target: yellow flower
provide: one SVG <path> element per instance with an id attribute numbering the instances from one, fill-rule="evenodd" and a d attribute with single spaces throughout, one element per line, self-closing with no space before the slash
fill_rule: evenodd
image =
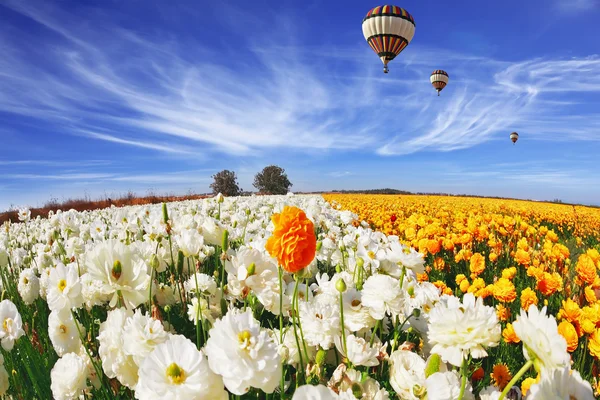
<path id="1" fill-rule="evenodd" d="M 599 360 L 600 360 L 600 329 L 596 329 L 591 335 L 589 338 L 588 345 L 589 351 L 592 356 Z"/>
<path id="2" fill-rule="evenodd" d="M 540 380 L 529 377 L 525 379 L 524 379 L 521 385 L 521 389 L 523 398 L 524 398 L 532 385 L 537 383 Z"/>
<path id="3" fill-rule="evenodd" d="M 515 267 L 511 267 L 502 270 L 502 277 L 508 279 L 512 280 L 515 276 L 517 271 Z"/>
<path id="4" fill-rule="evenodd" d="M 485 271 L 485 259 L 480 253 L 476 253 L 474 254 L 473 254 L 470 260 L 470 270 L 472 275 L 478 276 Z"/>
<path id="5" fill-rule="evenodd" d="M 511 314 L 510 309 L 506 307 L 502 304 L 498 304 L 496 307 L 496 312 L 497 316 L 500 321 L 506 321 L 510 318 Z"/>
<path id="6" fill-rule="evenodd" d="M 562 309 L 559 311 L 558 316 L 559 319 L 566 318 L 569 322 L 573 323 L 579 320 L 580 316 L 582 312 L 578 304 L 571 299 L 567 299 L 562 301 Z"/>
<path id="7" fill-rule="evenodd" d="M 576 267 L 577 276 L 584 282 L 590 285 L 592 285 L 596 279 L 597 276 L 595 263 L 591 257 L 586 254 L 583 254 L 579 256 Z"/>
<path id="8" fill-rule="evenodd" d="M 508 323 L 505 329 L 503 330 L 502 335 L 506 343 L 515 343 L 515 344 L 520 342 L 520 338 L 517 336 L 511 323 Z"/>
<path id="9" fill-rule="evenodd" d="M 538 304 L 538 300 L 536 294 L 531 288 L 527 287 L 521 293 L 521 298 L 520 296 L 521 304 L 521 308 L 524 310 L 528 310 L 531 304 L 536 305 Z"/>
<path id="10" fill-rule="evenodd" d="M 529 253 L 526 250 L 518 249 L 514 257 L 516 261 L 518 264 L 526 266 L 530 264 L 530 262 L 531 262 Z"/>
<path id="11" fill-rule="evenodd" d="M 596 291 L 589 286 L 586 286 L 584 290 L 585 297 L 588 303 L 595 303 L 597 300 L 595 292 Z"/>
<path id="12" fill-rule="evenodd" d="M 466 279 L 462 281 L 461 281 L 459 286 L 460 290 L 464 293 L 467 292 L 470 286 L 470 284 L 468 280 Z"/>
<path id="13" fill-rule="evenodd" d="M 517 296 L 514 284 L 509 280 L 505 278 L 500 278 L 494 285 L 493 294 L 494 298 L 502 302 L 509 303 L 513 302 Z"/>

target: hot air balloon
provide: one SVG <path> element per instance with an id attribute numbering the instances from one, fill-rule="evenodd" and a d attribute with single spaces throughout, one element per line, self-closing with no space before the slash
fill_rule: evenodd
<path id="1" fill-rule="evenodd" d="M 415 22 L 413 17 L 405 10 L 399 7 L 391 5 L 385 5 L 372 8 L 363 20 L 362 26 L 363 34 L 369 45 L 381 59 L 384 65 L 384 73 L 388 73 L 388 63 L 404 50 L 411 41 L 414 35 L 415 29 Z"/>
<path id="2" fill-rule="evenodd" d="M 430 77 L 430 81 L 433 86 L 437 91 L 439 97 L 441 91 L 444 89 L 447 84 L 449 79 L 449 75 L 445 71 L 441 70 L 434 70 Z"/>
<path id="3" fill-rule="evenodd" d="M 517 132 L 513 132 L 510 134 L 510 138 L 514 145 L 517 141 L 519 136 Z"/>

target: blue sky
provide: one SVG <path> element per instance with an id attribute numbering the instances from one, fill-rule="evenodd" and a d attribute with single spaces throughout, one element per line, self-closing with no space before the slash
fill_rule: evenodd
<path id="1" fill-rule="evenodd" d="M 50 198 L 111 195 L 132 190 L 142 195 L 150 190 L 160 193 L 208 192 L 212 174 L 226 168 L 236 171 L 242 188 L 252 190 L 253 175 L 269 163 L 285 167 L 296 191 L 393 187 L 407 190 L 492 195 L 600 204 L 599 150 L 600 139 L 600 49 L 598 45 L 600 2 L 596 0 L 465 1 L 407 1 L 395 4 L 408 10 L 417 21 L 414 40 L 390 65 L 390 74 L 382 74 L 382 64 L 362 37 L 361 20 L 370 8 L 380 4 L 363 1 L 160 1 L 134 0 L 38 1 L 0 0 L 0 211 L 12 205 L 40 205 Z M 438 98 L 428 79 L 434 69 L 444 69 L 451 75 L 449 84 Z M 513 130 L 521 134 L 514 147 L 508 137 Z"/>

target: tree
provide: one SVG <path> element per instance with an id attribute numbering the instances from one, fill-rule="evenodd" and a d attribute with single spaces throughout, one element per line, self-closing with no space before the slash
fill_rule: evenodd
<path id="1" fill-rule="evenodd" d="M 263 193 L 270 194 L 286 194 L 292 185 L 287 176 L 284 169 L 278 166 L 271 165 L 266 167 L 260 172 L 255 175 L 253 186 Z"/>
<path id="2" fill-rule="evenodd" d="M 235 172 L 227 170 L 223 170 L 212 176 L 214 182 L 210 186 L 214 194 L 220 193 L 226 196 L 238 196 L 242 193 L 242 189 L 238 186 L 237 178 Z"/>

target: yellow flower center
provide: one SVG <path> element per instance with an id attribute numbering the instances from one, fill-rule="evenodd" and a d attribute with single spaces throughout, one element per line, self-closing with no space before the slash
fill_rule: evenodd
<path id="1" fill-rule="evenodd" d="M 166 375 L 172 384 L 179 385 L 185 382 L 186 378 L 186 376 L 185 372 L 180 366 L 175 363 L 171 363 L 167 368 L 166 371 Z"/>
<path id="2" fill-rule="evenodd" d="M 58 289 L 62 292 L 63 292 L 67 285 L 67 283 L 65 279 L 61 279 L 58 283 Z"/>
<path id="3" fill-rule="evenodd" d="M 61 325 L 60 324 L 59 329 L 62 334 L 65 334 L 67 331 L 67 327 L 65 325 Z"/>
<path id="4" fill-rule="evenodd" d="M 374 252 L 372 251 L 368 251 L 367 255 L 368 253 L 368 255 L 371 259 L 375 259 L 375 257 L 376 257 Z"/>
<path id="5" fill-rule="evenodd" d="M 353 299 L 355 300 L 352 300 L 351 305 L 354 307 L 356 307 L 360 305 L 361 303 L 361 301 L 357 299 Z"/>
<path id="6" fill-rule="evenodd" d="M 9 330 L 12 326 L 13 320 L 10 318 L 6 318 L 3 322 L 3 327 L 5 331 Z"/>
<path id="7" fill-rule="evenodd" d="M 23 282 L 26 286 L 29 282 L 29 281 L 25 276 L 23 279 Z"/>
<path id="8" fill-rule="evenodd" d="M 252 336 L 250 331 L 246 330 L 245 330 L 238 333 L 238 339 L 241 345 L 247 342 L 251 339 Z"/>

